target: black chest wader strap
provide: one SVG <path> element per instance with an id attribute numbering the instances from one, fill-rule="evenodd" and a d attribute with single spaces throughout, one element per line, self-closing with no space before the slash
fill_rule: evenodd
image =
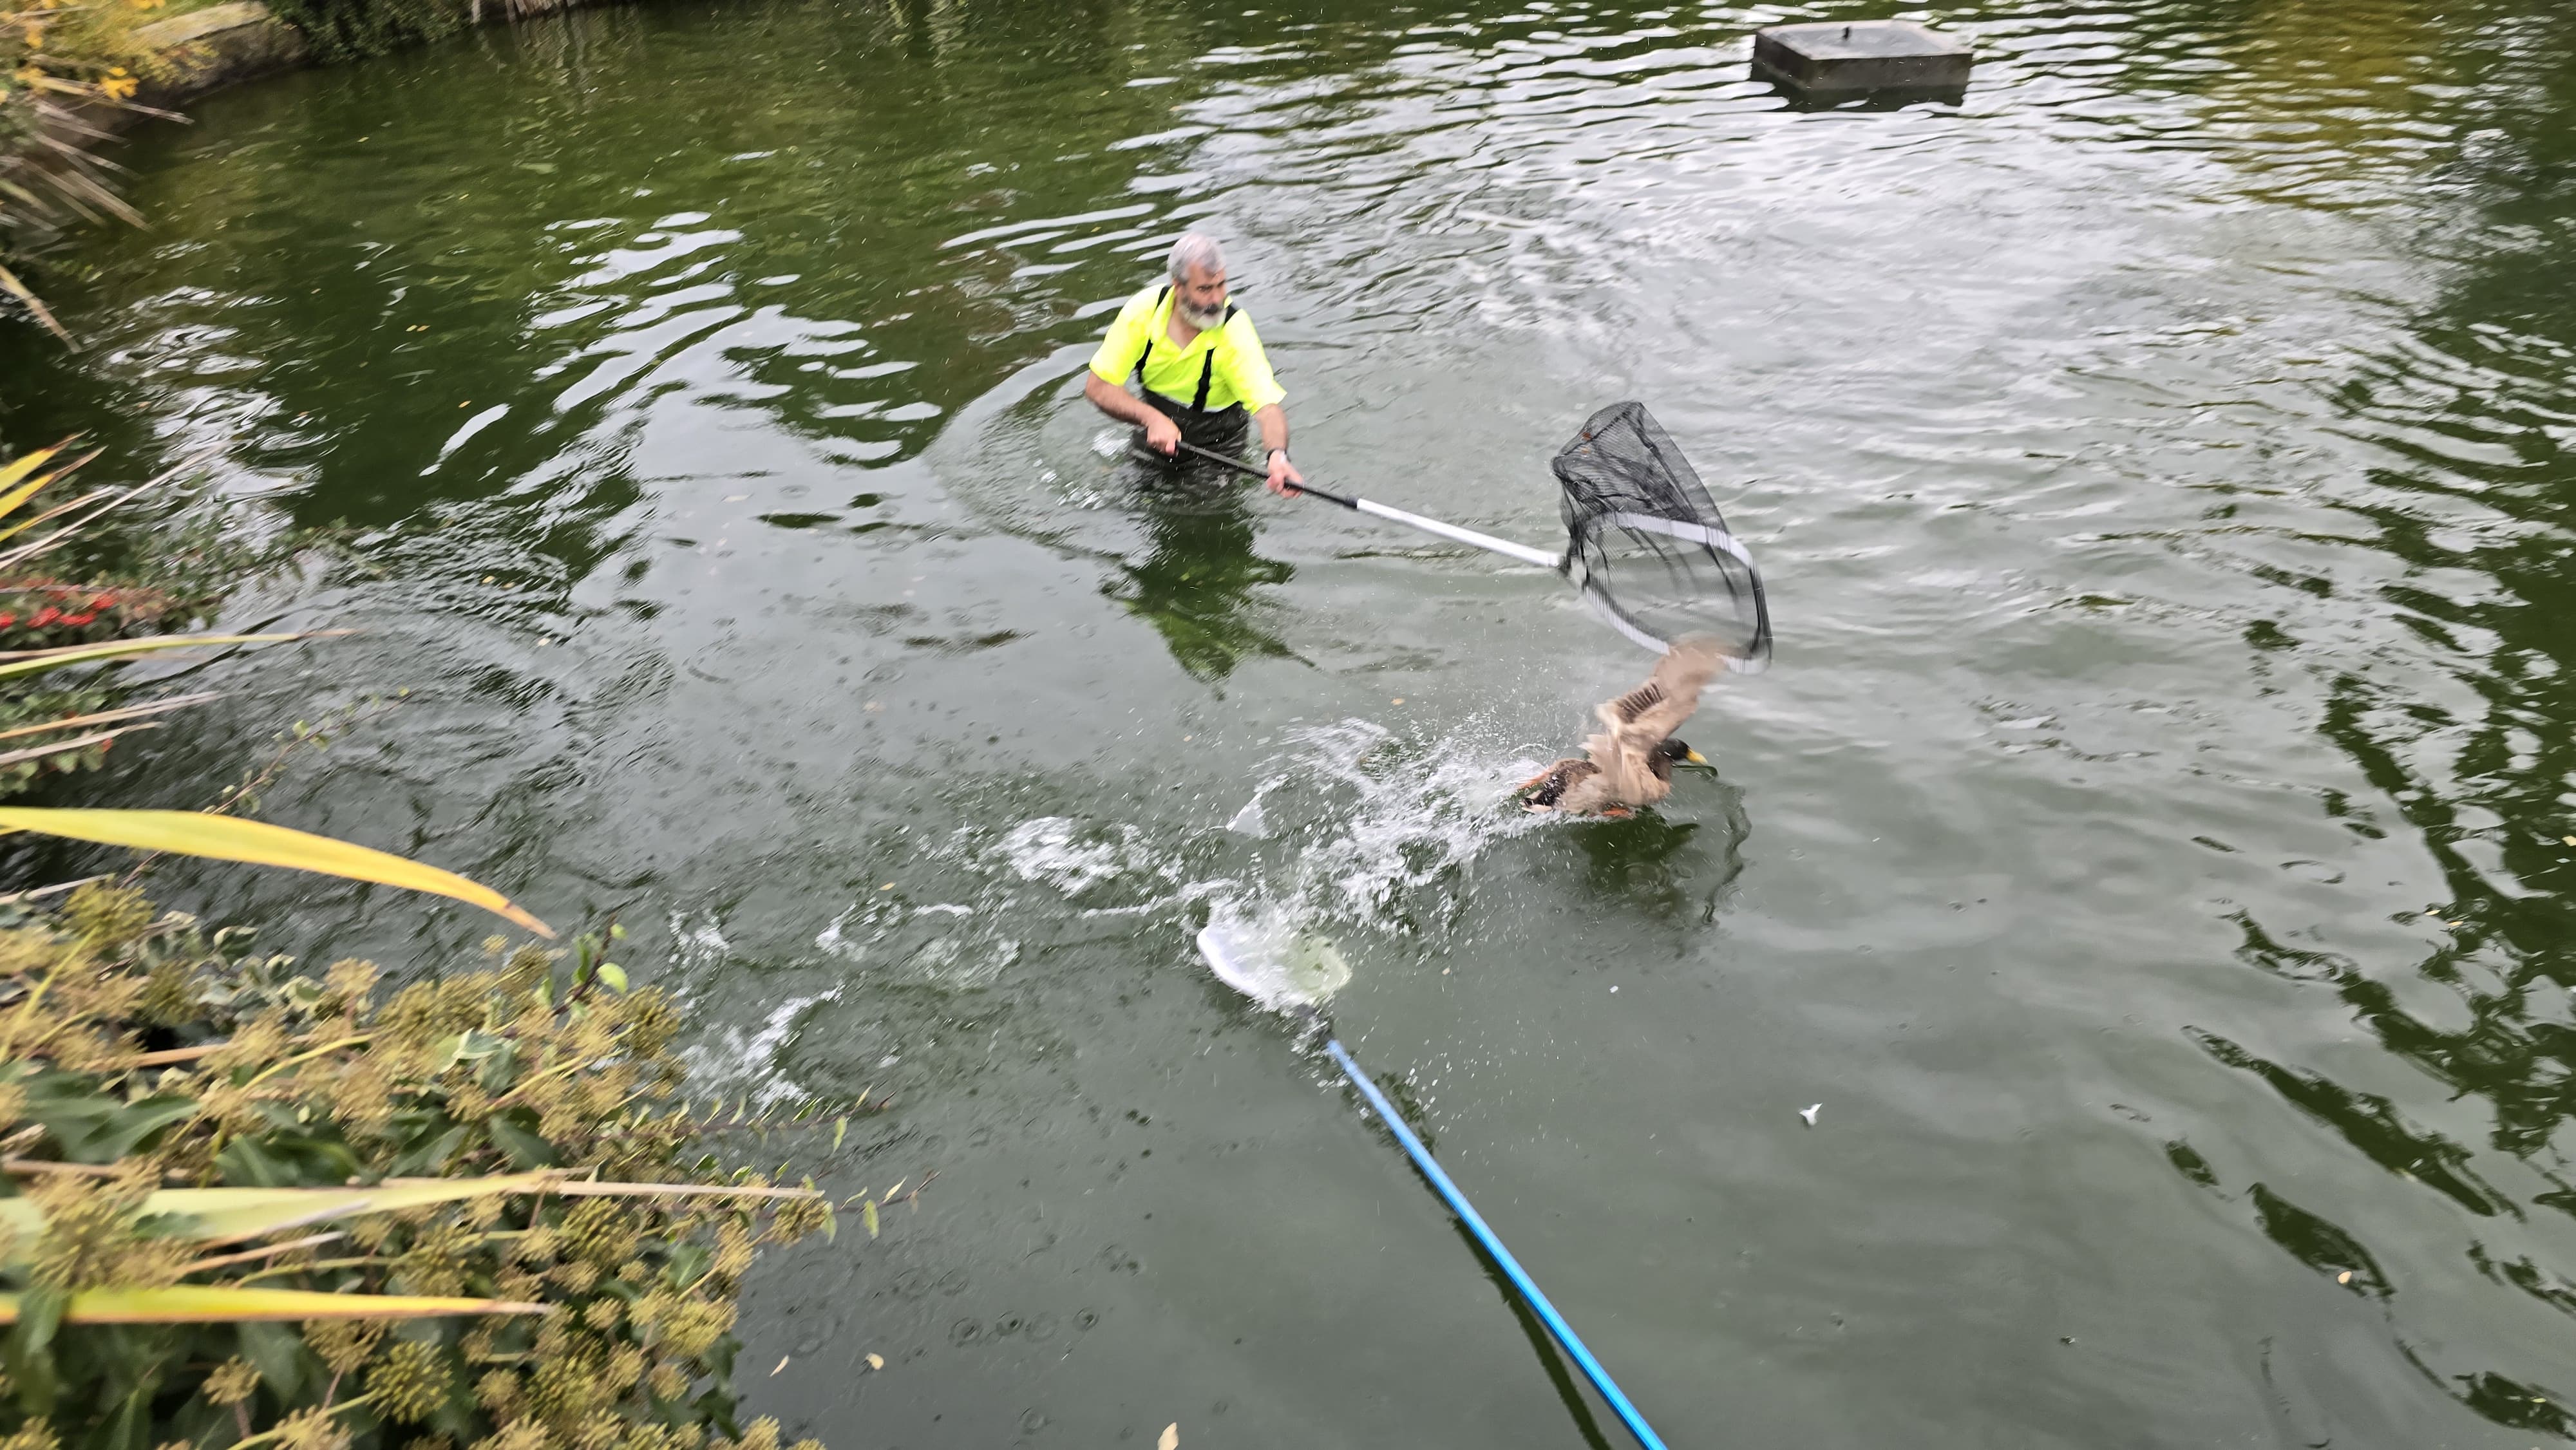
<path id="1" fill-rule="evenodd" d="M 1151 355 L 1156 338 L 1154 331 L 1149 331 L 1146 341 L 1133 370 L 1135 379 L 1140 387 L 1145 387 L 1144 370 Z M 1169 297 L 1170 287 L 1167 283 L 1157 294 L 1153 311 L 1159 312 L 1165 299 Z"/>
<path id="2" fill-rule="evenodd" d="M 1239 405 L 1216 410 L 1206 407 L 1213 380 L 1214 344 L 1206 354 L 1194 398 L 1188 405 L 1156 392 L 1145 378 L 1145 369 L 1159 335 L 1149 335 L 1137 361 L 1133 374 L 1146 403 L 1174 420 L 1187 440 L 1199 446 L 1226 447 L 1239 444 L 1245 430 L 1245 414 Z M 1228 303 L 1218 328 L 1228 324 L 1238 308 Z M 1168 284 L 1157 293 L 1156 310 L 1160 310 L 1171 289 Z"/>

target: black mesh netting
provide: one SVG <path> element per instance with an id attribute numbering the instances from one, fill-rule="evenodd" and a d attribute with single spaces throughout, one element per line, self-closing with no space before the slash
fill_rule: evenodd
<path id="1" fill-rule="evenodd" d="M 1570 539 L 1565 571 L 1584 596 L 1613 626 L 1646 648 L 1661 651 L 1677 638 L 1714 635 L 1733 656 L 1731 667 L 1748 672 L 1760 670 L 1771 653 L 1771 632 L 1760 578 L 1748 554 L 1730 532 L 1697 476 L 1672 439 L 1640 403 L 1629 400 L 1598 410 L 1551 462 L 1563 492 L 1563 515 Z"/>

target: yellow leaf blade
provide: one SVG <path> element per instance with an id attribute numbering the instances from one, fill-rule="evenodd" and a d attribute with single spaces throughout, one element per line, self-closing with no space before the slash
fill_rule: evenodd
<path id="1" fill-rule="evenodd" d="M 555 1175 L 539 1170 L 513 1175 L 414 1181 L 342 1188 L 233 1188 L 163 1189 L 148 1195 L 140 1210 L 145 1215 L 179 1215 L 189 1220 L 189 1236 L 216 1242 L 247 1238 L 354 1213 L 391 1211 L 500 1193 L 528 1192 L 543 1187 Z"/>
<path id="2" fill-rule="evenodd" d="M 112 641 L 33 652 L 16 659 L 0 660 L 0 679 L 59 667 L 164 650 L 202 646 L 287 642 L 308 637 L 302 634 L 166 636 Z"/>
<path id="3" fill-rule="evenodd" d="M 106 1289 L 71 1294 L 62 1317 L 64 1323 L 80 1324 L 383 1319 L 546 1313 L 550 1306 L 525 1302 L 467 1298 L 345 1294 L 219 1286 L 182 1286 L 158 1289 Z M 0 1295 L 0 1325 L 17 1322 L 19 1295 Z"/>
<path id="4" fill-rule="evenodd" d="M 36 450 L 0 465 L 0 489 L 12 489 L 61 452 L 60 446 Z"/>
<path id="5" fill-rule="evenodd" d="M 363 1213 L 392 1211 L 490 1194 L 534 1192 L 551 1188 L 560 1174 L 542 1169 L 523 1173 L 462 1178 L 388 1181 L 374 1186 L 290 1188 L 232 1187 L 162 1189 L 148 1195 L 138 1211 L 145 1217 L 177 1217 L 171 1235 L 217 1244 L 258 1237 L 321 1221 Z M 45 1229 L 44 1216 L 27 1197 L 0 1199 L 0 1227 L 9 1231 L 9 1241 L 0 1253 L 9 1262 L 19 1262 L 32 1253 Z"/>
<path id="6" fill-rule="evenodd" d="M 0 267 L 0 290 L 18 298 L 49 331 L 74 350 L 78 350 L 78 344 L 54 317 L 34 292 L 5 267 Z"/>
<path id="7" fill-rule="evenodd" d="M 5 496 L 0 496 L 0 517 L 6 516 L 44 487 L 65 476 L 97 456 L 95 451 L 20 486 Z M 102 495 L 101 491 L 0 528 L 0 540 L 5 540 L 81 506 Z"/>
<path id="8" fill-rule="evenodd" d="M 108 845 L 303 870 L 444 896 L 479 906 L 547 939 L 555 936 L 553 929 L 491 888 L 437 867 L 355 844 L 265 823 L 196 812 L 33 808 L 0 808 L 0 829 L 25 830 Z"/>
<path id="9" fill-rule="evenodd" d="M 36 490 L 59 479 L 62 474 L 36 474 L 33 478 L 0 495 L 0 519 L 18 512 L 18 506 L 36 496 Z M 0 469 L 0 487 L 7 487 L 19 464 L 26 464 L 26 458 L 18 458 L 18 464 L 10 464 L 7 469 Z M 10 525 L 10 533 L 16 533 L 24 525 Z M 46 448 L 46 453 L 52 453 L 52 448 Z"/>

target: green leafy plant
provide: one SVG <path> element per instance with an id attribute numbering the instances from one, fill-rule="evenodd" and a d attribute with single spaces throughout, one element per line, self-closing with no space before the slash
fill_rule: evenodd
<path id="1" fill-rule="evenodd" d="M 373 965 L 343 960 L 316 980 L 178 914 L 156 916 L 137 892 L 90 884 L 52 915 L 0 906 L 0 1169 L 16 1196 L 0 1198 L 0 1303 L 9 1391 L 0 1426 L 18 1450 L 64 1444 L 131 1450 L 183 1441 L 212 1450 L 276 1440 L 288 1450 L 444 1445 L 502 1450 L 777 1450 L 776 1422 L 736 1425 L 731 1378 L 736 1291 L 758 1248 L 833 1230 L 832 1208 L 809 1186 L 782 1187 L 723 1168 L 705 1146 L 712 1127 L 675 1102 L 677 1011 L 656 989 L 629 990 L 602 937 L 583 937 L 568 952 L 489 941 L 484 962 L 381 994 Z"/>

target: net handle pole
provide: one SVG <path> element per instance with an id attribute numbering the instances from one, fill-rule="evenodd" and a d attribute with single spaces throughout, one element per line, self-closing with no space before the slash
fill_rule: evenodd
<path id="1" fill-rule="evenodd" d="M 1556 570 L 1562 568 L 1563 556 L 1354 496 L 1346 496 L 1305 484 L 1292 486 L 1300 493 L 1542 568 Z M 1266 481 L 1268 472 L 1233 456 L 1181 441 L 1178 446 L 1187 453 Z"/>
<path id="2" fill-rule="evenodd" d="M 1357 1063 L 1337 1039 L 1327 1039 L 1326 1050 L 1422 1173 L 1493 1261 L 1500 1267 L 1523 1299 L 1645 1450 L 1667 1450 L 1664 1444 L 1586 1346 Z"/>

